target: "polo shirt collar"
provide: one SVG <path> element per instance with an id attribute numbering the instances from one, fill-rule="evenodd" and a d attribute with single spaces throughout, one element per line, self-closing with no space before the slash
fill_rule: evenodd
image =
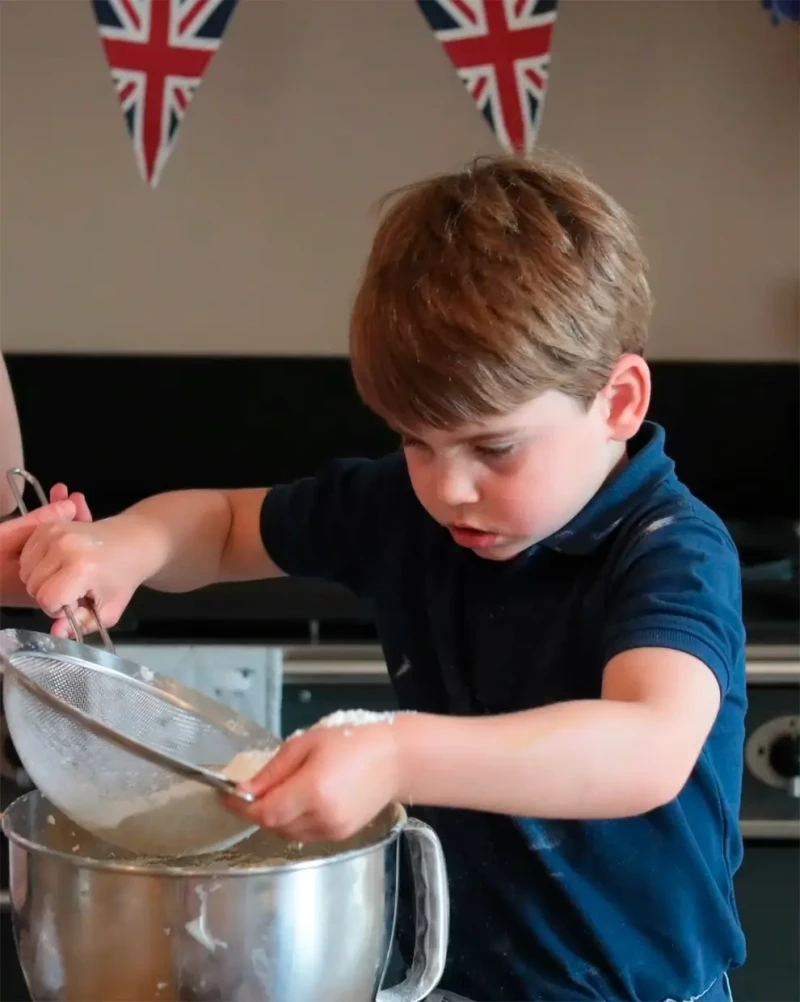
<path id="1" fill-rule="evenodd" d="M 579 555 L 586 555 L 594 551 L 616 528 L 638 500 L 650 493 L 655 486 L 674 473 L 674 463 L 664 452 L 665 434 L 662 427 L 652 422 L 645 422 L 640 430 L 628 444 L 628 461 L 610 481 L 603 486 L 600 490 L 568 524 L 539 544 L 561 553 Z"/>

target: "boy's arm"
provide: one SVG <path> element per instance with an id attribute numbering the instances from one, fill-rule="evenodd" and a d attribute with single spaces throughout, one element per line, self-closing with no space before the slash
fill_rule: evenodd
<path id="1" fill-rule="evenodd" d="M 605 666 L 600 699 L 571 701 L 499 716 L 459 718 L 421 714 L 400 715 L 395 722 L 349 729 L 323 728 L 294 737 L 250 785 L 260 798 L 246 811 L 257 821 L 295 838 L 347 838 L 391 800 L 543 818 L 589 819 L 620 817 L 646 813 L 676 798 L 690 776 L 729 688 L 744 692 L 739 561 L 734 548 L 721 528 L 693 518 L 672 520 L 645 534 L 631 547 L 609 593 L 603 644 Z"/>
<path id="2" fill-rule="evenodd" d="M 339 581 L 359 593 L 365 586 L 372 563 L 379 559 L 379 538 L 386 533 L 386 521 L 379 516 L 387 497 L 397 506 L 398 485 L 408 482 L 402 457 L 391 456 L 383 460 L 335 460 L 316 475 L 276 487 L 222 491 L 186 491 L 157 496 L 136 504 L 121 519 L 140 519 L 149 542 L 145 549 L 151 556 L 145 583 L 162 591 L 187 591 L 215 582 L 253 580 L 289 574 Z"/>
<path id="3" fill-rule="evenodd" d="M 385 521 L 377 518 L 378 498 L 391 489 L 400 467 L 385 463 L 357 460 L 334 462 L 318 476 L 275 487 L 235 490 L 195 490 L 167 493 L 145 499 L 119 515 L 87 525 L 57 524 L 39 527 L 28 539 L 19 557 L 19 577 L 38 606 L 57 620 L 52 629 L 56 635 L 69 635 L 69 624 L 60 616 L 63 606 L 76 607 L 83 596 L 91 594 L 105 626 L 114 626 L 137 588 L 143 583 L 162 591 L 185 592 L 219 582 L 275 577 L 284 573 L 328 578 L 358 589 L 368 576 L 370 563 L 379 558 L 375 535 L 385 530 Z M 89 627 L 88 615 L 78 611 L 83 626 Z"/>
<path id="4" fill-rule="evenodd" d="M 416 801 L 543 817 L 598 818 L 645 813 L 675 798 L 689 778 L 731 683 L 744 687 L 744 680 L 732 677 L 741 670 L 744 641 L 739 560 L 735 548 L 720 526 L 692 516 L 664 521 L 659 529 L 641 533 L 623 557 L 608 597 L 604 641 L 605 666 L 600 700 L 567 702 L 502 717 L 438 721 L 438 732 L 425 720 L 403 719 L 397 731 L 403 771 L 413 777 L 410 795 Z"/>
<path id="5" fill-rule="evenodd" d="M 282 573 L 264 548 L 259 521 L 267 488 L 235 490 L 199 490 L 171 492 L 143 500 L 109 522 L 138 528 L 142 541 L 142 554 L 146 561 L 144 583 L 157 590 L 172 592 L 185 592 L 217 582 L 254 580 L 278 576 Z"/>
<path id="6" fill-rule="evenodd" d="M 409 803 L 459 807 L 531 817 L 571 819 L 610 818 L 637 815 L 654 809 L 676 798 L 689 777 L 718 712 L 720 701 L 719 683 L 704 663 L 681 651 L 651 648 L 627 651 L 610 661 L 605 673 L 602 700 L 573 701 L 502 716 L 478 718 L 455 718 L 408 715 L 393 725 L 401 764 L 399 798 Z"/>
<path id="7" fill-rule="evenodd" d="M 426 720 L 403 719 L 397 731 L 403 770 L 413 777 L 411 795 L 417 802 L 436 803 L 544 817 L 573 818 L 606 818 L 645 813 L 675 798 L 688 780 L 732 682 L 742 687 L 745 680 L 732 678 L 741 669 L 744 632 L 741 616 L 741 581 L 738 554 L 722 527 L 699 517 L 666 519 L 658 529 L 641 533 L 622 557 L 608 597 L 603 643 L 606 664 L 600 700 L 567 702 L 502 717 L 439 721 L 438 734 Z"/>
<path id="8" fill-rule="evenodd" d="M 717 713 L 721 693 L 713 673 L 695 658 L 679 651 L 657 648 L 634 650 L 619 655 L 607 668 L 602 699 L 564 702 L 541 708 L 490 717 L 453 717 L 424 714 L 402 714 L 391 724 L 313 729 L 290 739 L 259 776 L 245 786 L 259 797 L 251 807 L 232 801 L 230 806 L 261 824 L 298 840 L 349 838 L 389 802 L 458 808 L 526 817 L 566 819 L 606 819 L 644 814 L 675 798 L 687 780 Z"/>
<path id="9" fill-rule="evenodd" d="M 90 614 L 78 604 L 85 595 L 92 595 L 101 620 L 108 628 L 116 624 L 136 589 L 144 583 L 163 591 L 188 591 L 219 581 L 270 577 L 281 573 L 264 549 L 259 532 L 260 511 L 266 489 L 234 491 L 208 490 L 173 492 L 148 498 L 117 516 L 86 524 L 56 520 L 33 528 L 8 572 L 18 577 L 35 603 L 55 619 L 53 634 L 71 637 L 70 623 L 62 616 L 64 605 L 76 609 L 76 616 L 84 630 L 95 627 Z"/>

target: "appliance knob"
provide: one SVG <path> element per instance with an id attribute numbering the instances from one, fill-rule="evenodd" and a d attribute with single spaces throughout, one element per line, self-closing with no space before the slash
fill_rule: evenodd
<path id="1" fill-rule="evenodd" d="M 769 762 L 774 772 L 787 782 L 791 796 L 800 797 L 800 733 L 784 733 L 775 739 L 769 750 Z"/>

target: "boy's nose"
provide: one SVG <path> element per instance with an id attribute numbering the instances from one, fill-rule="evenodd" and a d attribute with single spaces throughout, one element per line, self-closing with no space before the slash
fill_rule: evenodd
<path id="1" fill-rule="evenodd" d="M 447 507 L 455 508 L 476 503 L 479 499 L 479 494 L 475 482 L 471 478 L 456 471 L 447 471 L 438 476 L 436 484 L 436 492 L 438 500 Z"/>

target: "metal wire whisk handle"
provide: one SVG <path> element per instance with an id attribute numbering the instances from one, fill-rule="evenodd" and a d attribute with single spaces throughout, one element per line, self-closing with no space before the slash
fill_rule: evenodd
<path id="1" fill-rule="evenodd" d="M 37 478 L 27 471 L 21 468 L 12 468 L 7 471 L 7 479 L 18 509 L 21 515 L 28 515 L 28 510 L 17 482 L 17 477 L 25 480 L 33 489 L 41 505 L 45 506 L 49 503 L 48 498 Z M 81 600 L 81 604 L 90 612 L 94 619 L 103 642 L 107 650 L 111 653 L 115 652 L 114 645 L 106 628 L 98 615 L 94 601 L 87 595 Z M 83 633 L 76 617 L 71 609 L 65 605 L 62 610 L 74 633 L 77 642 L 83 643 Z"/>

